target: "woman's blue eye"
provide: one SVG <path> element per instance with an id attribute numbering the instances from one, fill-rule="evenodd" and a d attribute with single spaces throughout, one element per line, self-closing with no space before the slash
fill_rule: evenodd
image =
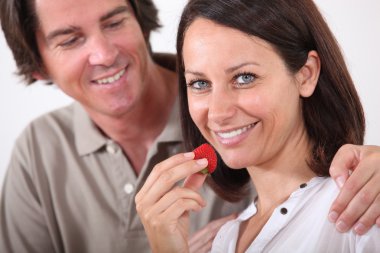
<path id="1" fill-rule="evenodd" d="M 195 81 L 191 82 L 189 86 L 194 89 L 201 90 L 203 90 L 209 87 L 209 85 L 206 81 L 198 80 L 199 81 Z"/>
<path id="2" fill-rule="evenodd" d="M 236 77 L 236 82 L 239 84 L 248 84 L 254 81 L 255 77 L 253 74 L 241 74 Z"/>

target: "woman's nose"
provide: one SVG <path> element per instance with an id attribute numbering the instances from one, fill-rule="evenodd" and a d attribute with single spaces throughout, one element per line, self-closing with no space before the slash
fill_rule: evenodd
<path id="1" fill-rule="evenodd" d="M 209 98 L 208 105 L 209 108 L 208 113 L 208 119 L 218 124 L 221 124 L 232 117 L 235 114 L 236 106 L 235 107 L 236 100 L 233 94 L 233 92 L 225 88 L 220 88 L 222 89 L 213 89 Z"/>

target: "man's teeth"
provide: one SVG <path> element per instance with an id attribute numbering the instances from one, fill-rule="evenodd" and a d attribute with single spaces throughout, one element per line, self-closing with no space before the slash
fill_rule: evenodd
<path id="1" fill-rule="evenodd" d="M 123 74 L 125 73 L 125 69 L 122 70 L 113 76 L 97 80 L 96 81 L 97 84 L 107 84 L 112 83 L 120 79 Z"/>
<path id="2" fill-rule="evenodd" d="M 219 132 L 217 133 L 220 137 L 225 139 L 230 138 L 232 138 L 241 134 L 245 132 L 249 129 L 253 127 L 256 124 L 251 124 L 242 128 L 238 129 L 228 132 Z"/>

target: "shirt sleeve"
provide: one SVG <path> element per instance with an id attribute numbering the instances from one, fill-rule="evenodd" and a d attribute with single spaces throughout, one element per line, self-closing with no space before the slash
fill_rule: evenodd
<path id="1" fill-rule="evenodd" d="M 26 252 L 30 253 L 39 252 L 55 252 L 53 245 L 46 223 L 44 212 L 39 199 L 33 178 L 32 166 L 34 158 L 28 153 L 33 153 L 33 149 L 30 144 L 25 139 L 19 138 L 14 149 L 3 185 L 0 207 L 0 252 L 16 252 L 21 253 Z"/>

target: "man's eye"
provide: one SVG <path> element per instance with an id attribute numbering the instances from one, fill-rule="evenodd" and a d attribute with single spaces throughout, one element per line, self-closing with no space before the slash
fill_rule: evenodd
<path id="1" fill-rule="evenodd" d="M 107 28 L 110 28 L 111 29 L 120 27 L 124 22 L 125 18 L 119 20 L 112 22 L 111 22 L 104 26 Z"/>
<path id="2" fill-rule="evenodd" d="M 63 41 L 64 42 L 59 43 L 58 46 L 64 48 L 68 48 L 72 47 L 78 43 L 79 41 L 79 37 L 72 37 L 68 39 Z"/>

